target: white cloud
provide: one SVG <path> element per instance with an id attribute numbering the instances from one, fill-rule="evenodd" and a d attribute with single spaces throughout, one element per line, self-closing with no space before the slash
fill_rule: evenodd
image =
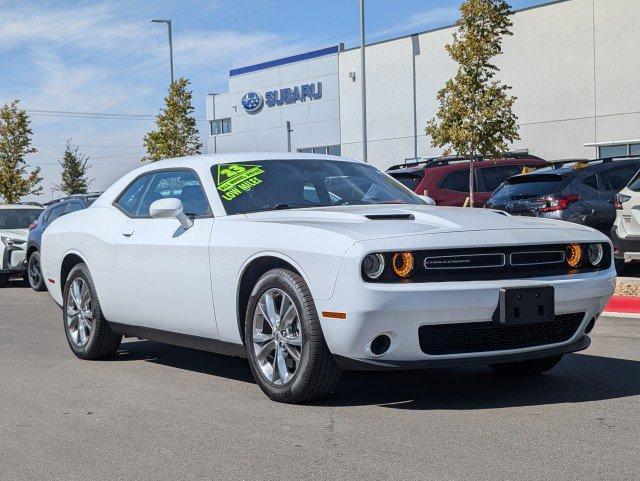
<path id="1" fill-rule="evenodd" d="M 0 57 L 10 60 L 10 75 L 0 75 L 0 104 L 12 98 L 22 98 L 21 106 L 32 109 L 156 114 L 165 92 L 168 74 L 166 28 L 148 23 L 149 18 L 177 18 L 184 10 L 184 4 L 170 0 L 154 0 L 142 3 L 111 0 L 83 3 L 0 1 Z M 202 115 L 205 92 L 225 87 L 228 69 L 302 51 L 310 46 L 305 42 L 270 31 L 206 30 L 188 28 L 183 22 L 180 29 L 174 28 L 174 56 L 177 77 L 183 75 L 191 79 L 197 113 Z M 91 148 L 82 145 L 141 146 L 143 135 L 153 127 L 152 121 L 129 121 L 33 116 L 34 143 L 40 151 L 27 159 L 31 165 L 42 165 L 45 176 L 43 187 L 58 182 L 59 170 L 55 162 L 60 157 L 68 138 L 81 146 L 81 150 L 92 157 L 92 176 L 97 178 L 94 187 L 103 188 L 122 172 L 140 165 L 141 148 Z M 218 8 L 219 1 L 202 0 L 199 6 L 191 5 L 190 10 L 199 11 L 203 8 Z"/>
<path id="2" fill-rule="evenodd" d="M 388 28 L 371 33 L 371 37 L 386 37 L 394 35 L 409 33 L 413 33 L 420 30 L 445 26 L 452 24 L 459 18 L 459 9 L 456 7 L 436 7 L 412 15 L 404 21 L 396 23 Z"/>

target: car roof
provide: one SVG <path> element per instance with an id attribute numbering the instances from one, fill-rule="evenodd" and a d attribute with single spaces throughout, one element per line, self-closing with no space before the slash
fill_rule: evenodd
<path id="1" fill-rule="evenodd" d="M 609 161 L 606 159 L 585 160 L 577 159 L 568 163 L 557 163 L 550 166 L 539 169 L 527 175 L 546 174 L 570 175 L 573 174 L 577 175 L 582 173 L 591 174 L 601 172 L 620 165 L 625 165 L 631 163 L 636 163 L 640 161 L 638 158 L 625 158 Z M 576 164 L 581 162 L 588 162 L 586 166 L 581 168 L 576 168 Z"/>
<path id="2" fill-rule="evenodd" d="M 362 163 L 362 161 L 345 157 L 322 154 L 292 153 L 283 152 L 238 152 L 234 153 L 212 154 L 206 154 L 165 159 L 147 164 L 137 171 L 142 172 L 148 170 L 152 170 L 168 168 L 193 167 L 194 163 L 200 164 L 204 164 L 209 166 L 223 164 L 270 160 L 326 160 L 352 162 Z"/>
<path id="3" fill-rule="evenodd" d="M 44 207 L 35 205 L 21 204 L 0 204 L 0 209 L 26 209 L 30 210 L 39 209 L 44 209 Z"/>
<path id="4" fill-rule="evenodd" d="M 466 169 L 469 163 L 469 159 L 459 158 L 451 158 L 444 157 L 440 158 L 435 158 L 425 161 L 409 163 L 405 166 L 401 164 L 395 165 L 387 169 L 388 174 L 421 174 L 428 170 L 431 172 L 435 169 L 450 170 L 459 170 Z M 504 165 L 518 165 L 528 163 L 533 163 L 543 165 L 549 164 L 546 160 L 532 155 L 523 156 L 523 155 L 498 158 L 496 159 L 479 159 L 474 161 L 474 168 L 480 168 Z"/>

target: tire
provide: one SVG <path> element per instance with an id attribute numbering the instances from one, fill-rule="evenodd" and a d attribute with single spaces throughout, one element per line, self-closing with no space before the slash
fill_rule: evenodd
<path id="1" fill-rule="evenodd" d="M 561 355 L 525 361 L 502 363 L 488 365 L 491 369 L 500 374 L 515 376 L 528 376 L 540 374 L 550 370 L 558 364 L 564 356 L 562 355 Z"/>
<path id="2" fill-rule="evenodd" d="M 119 348 L 122 336 L 114 333 L 111 329 L 102 312 L 96 290 L 90 272 L 86 265 L 81 263 L 74 267 L 68 275 L 63 292 L 63 324 L 68 343 L 74 354 L 81 359 L 90 360 L 107 358 L 113 356 Z M 73 297 L 82 299 L 81 305 L 84 309 L 77 310 Z M 83 312 L 83 316 L 71 315 L 75 311 Z M 85 303 L 88 294 L 90 296 Z"/>
<path id="3" fill-rule="evenodd" d="M 625 267 L 625 263 L 624 259 L 622 259 L 614 258 L 614 263 L 616 271 L 618 275 L 622 275 L 624 271 Z"/>
<path id="4" fill-rule="evenodd" d="M 0 288 L 6 287 L 8 285 L 9 281 L 9 275 L 7 274 L 0 274 Z"/>
<path id="5" fill-rule="evenodd" d="M 302 403 L 319 399 L 327 395 L 336 385 L 340 376 L 340 370 L 328 348 L 324 339 L 313 299 L 307 285 L 299 275 L 287 269 L 273 269 L 262 276 L 253 288 L 248 304 L 245 321 L 245 343 L 250 367 L 257 383 L 264 393 L 272 400 L 287 403 Z M 279 330 L 273 330 L 268 319 L 268 300 L 271 296 L 273 303 L 273 309 L 281 314 L 283 324 Z M 285 315 L 290 302 L 294 309 L 289 316 Z M 276 358 L 286 361 L 277 363 Z M 299 359 L 296 363 L 296 353 Z M 277 357 L 279 351 L 281 356 Z"/>
<path id="6" fill-rule="evenodd" d="M 28 283 L 33 290 L 41 292 L 46 290 L 46 287 L 42 273 L 40 265 L 40 256 L 38 251 L 34 251 L 29 258 L 27 266 L 27 272 L 26 274 Z"/>

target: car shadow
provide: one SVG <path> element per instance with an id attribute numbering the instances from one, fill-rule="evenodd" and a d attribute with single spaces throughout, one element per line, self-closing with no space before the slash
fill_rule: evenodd
<path id="1" fill-rule="evenodd" d="M 457 367 L 415 371 L 355 372 L 344 372 L 335 392 L 329 397 L 314 404 L 318 406 L 350 406 L 377 405 L 398 409 L 427 410 L 457 410 L 486 409 L 595 401 L 640 395 L 640 361 L 622 359 L 585 354 L 569 354 L 552 370 L 544 375 L 527 377 L 514 377 L 499 375 L 484 366 Z M 148 341 L 132 341 L 123 344 L 115 360 L 125 361 L 142 360 L 170 367 L 192 371 L 248 383 L 255 383 L 245 359 L 221 355 Z"/>
<path id="2" fill-rule="evenodd" d="M 179 369 L 228 378 L 233 380 L 251 383 L 255 383 L 246 360 L 238 357 L 223 355 L 144 340 L 126 342 L 122 344 L 115 357 L 110 360 L 119 361 L 128 361 L 143 360 L 149 362 Z"/>

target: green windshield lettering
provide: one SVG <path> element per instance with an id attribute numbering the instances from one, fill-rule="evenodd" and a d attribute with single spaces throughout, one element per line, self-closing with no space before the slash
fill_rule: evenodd
<path id="1" fill-rule="evenodd" d="M 217 177 L 217 189 L 221 192 L 221 196 L 224 200 L 229 201 L 250 190 L 257 185 L 261 184 L 262 180 L 259 178 L 265 171 L 258 165 L 222 164 L 218 166 Z"/>

